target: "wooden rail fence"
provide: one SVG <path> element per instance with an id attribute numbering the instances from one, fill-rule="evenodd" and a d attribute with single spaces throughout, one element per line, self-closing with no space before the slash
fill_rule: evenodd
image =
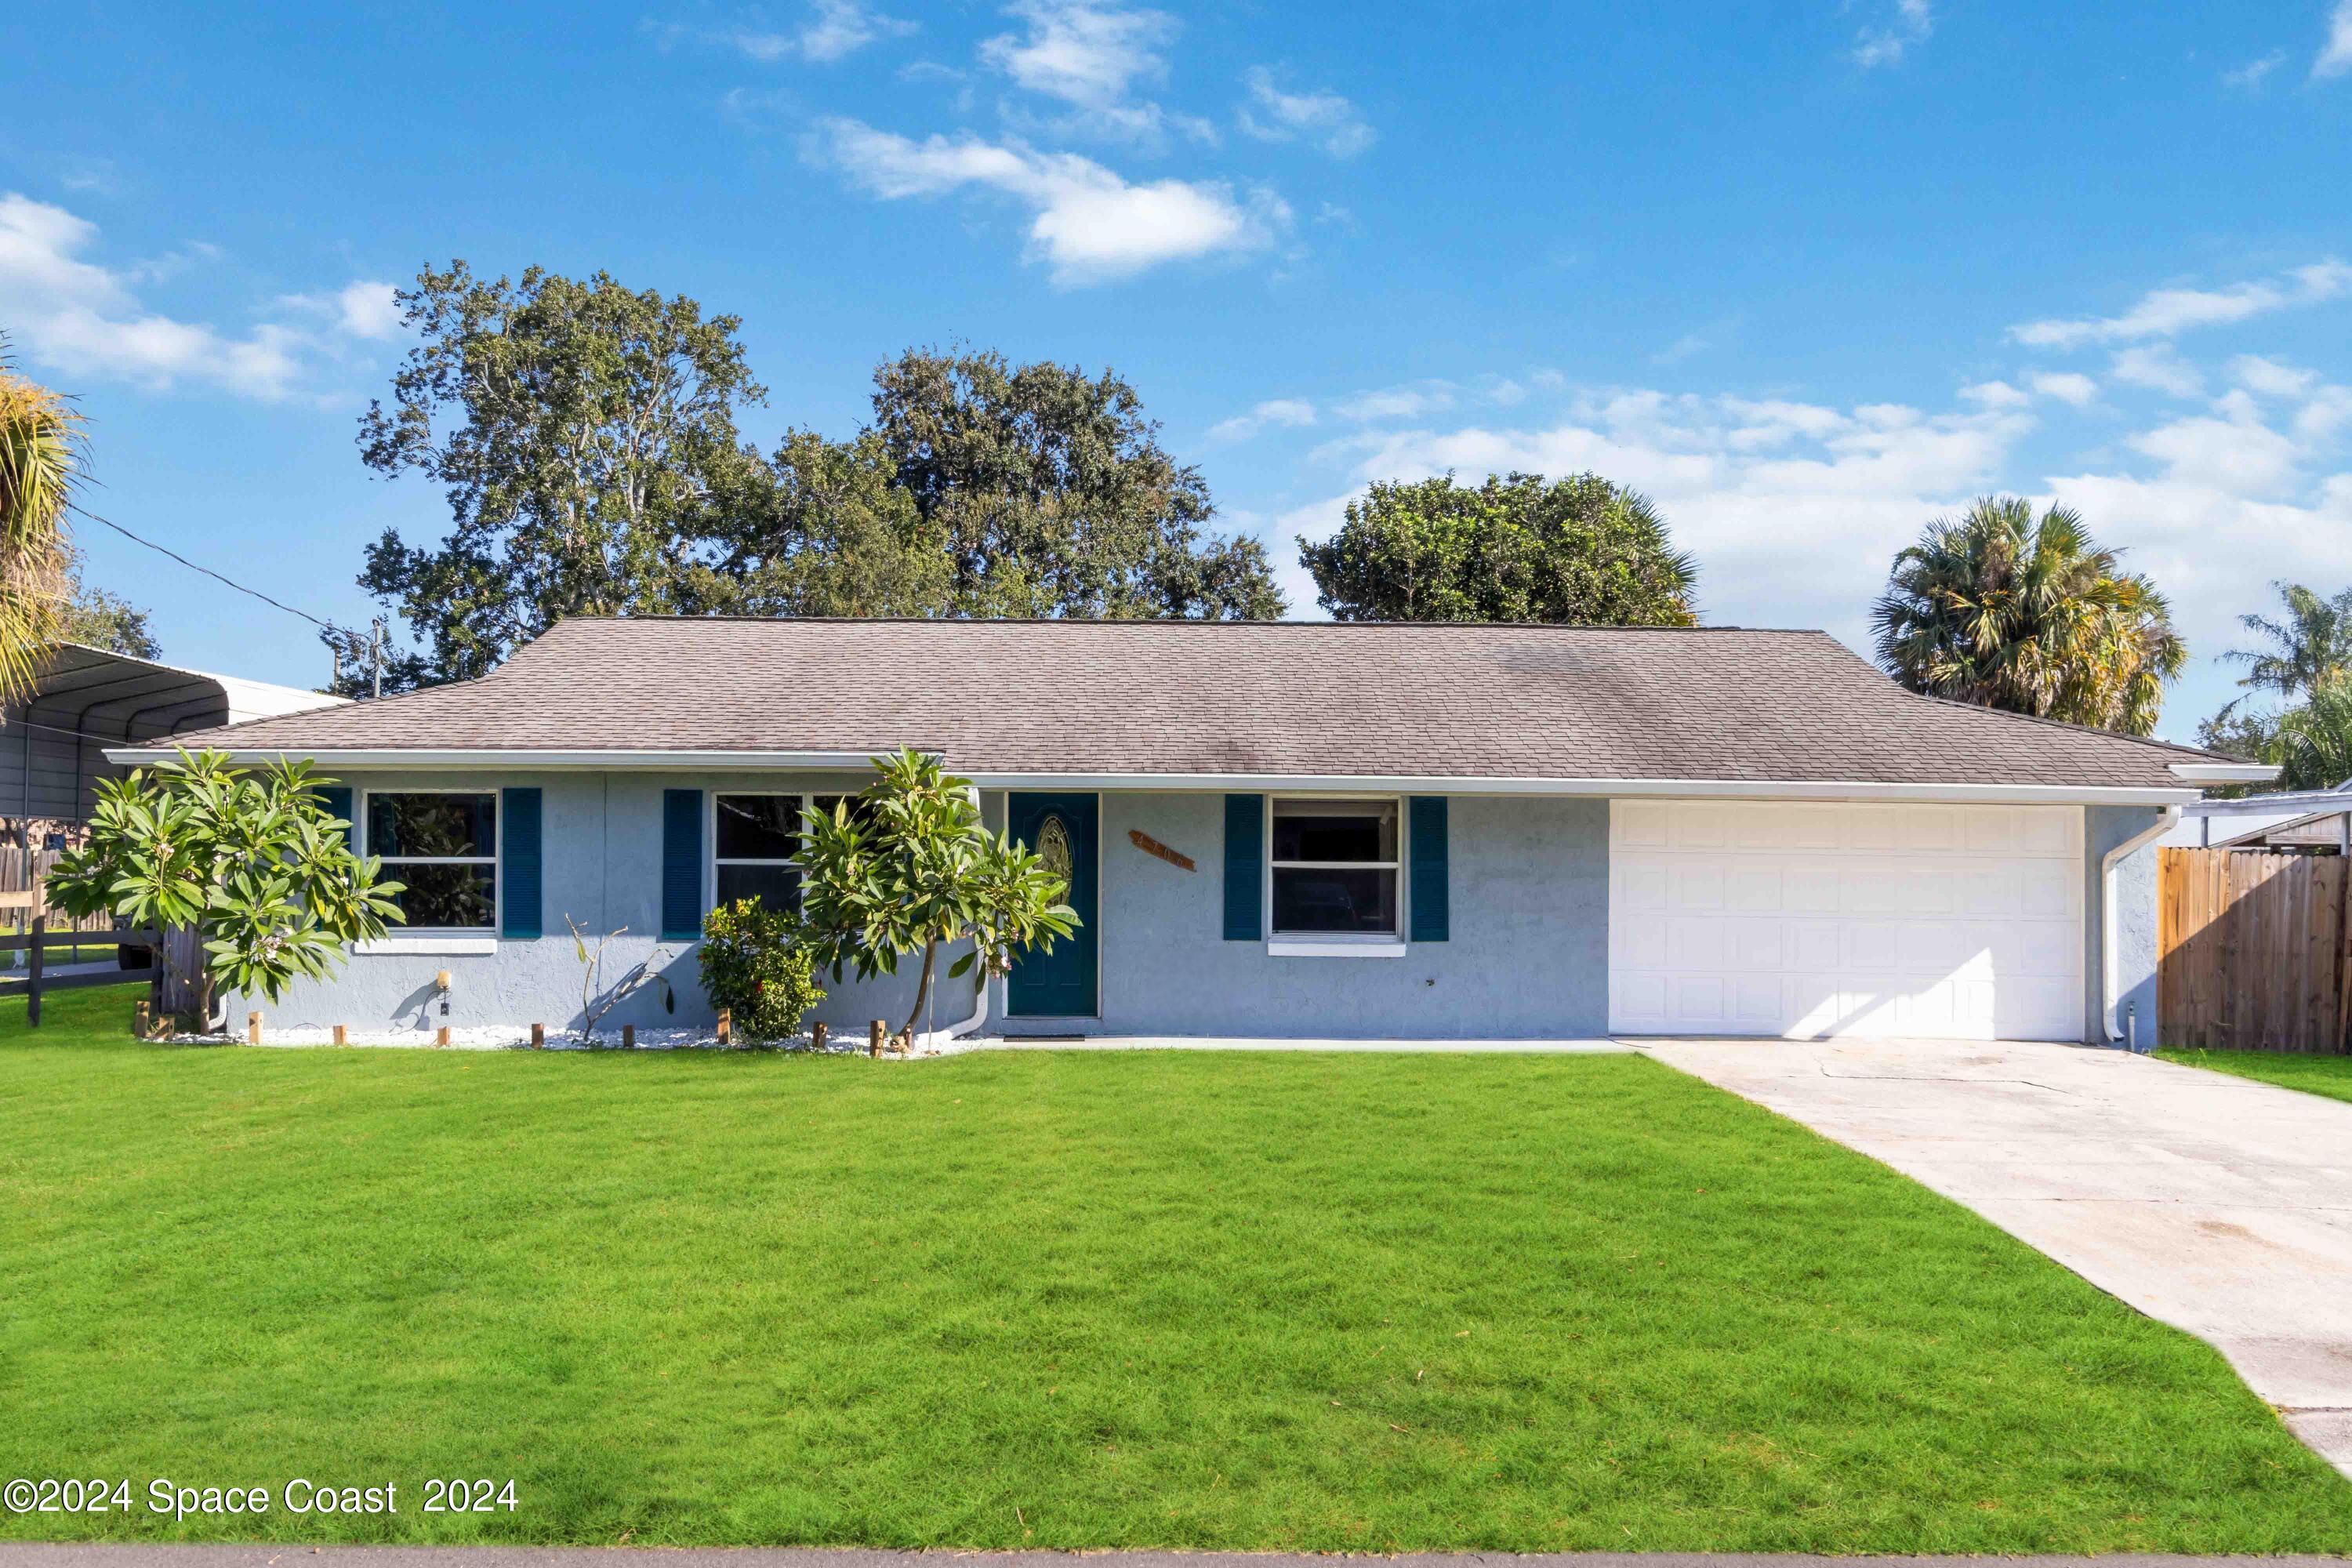
<path id="1" fill-rule="evenodd" d="M 2352 859 L 2330 857 L 2167 847 L 2158 852 L 2159 901 L 2158 1016 L 2162 1045 L 2327 1054 L 2352 1051 Z"/>
<path id="2" fill-rule="evenodd" d="M 29 935 L 0 934 L 0 951 L 25 950 L 28 960 L 25 974 L 0 977 L 0 996 L 23 994 L 26 999 L 26 1026 L 37 1028 L 41 1023 L 43 997 L 53 991 L 116 985 L 143 981 L 151 984 L 151 994 L 158 991 L 163 972 L 154 956 L 154 949 L 164 938 L 155 930 L 127 930 L 104 933 L 104 956 L 77 973 L 49 973 L 47 955 L 54 950 L 89 947 L 89 933 L 72 931 L 47 931 L 45 917 L 36 916 Z M 117 947 L 146 948 L 150 955 L 145 968 L 121 968 Z"/>

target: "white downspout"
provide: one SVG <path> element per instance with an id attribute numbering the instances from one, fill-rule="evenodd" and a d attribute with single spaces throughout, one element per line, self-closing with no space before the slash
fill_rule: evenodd
<path id="1" fill-rule="evenodd" d="M 2104 1032 L 2109 1044 L 2124 1039 L 2125 1031 L 2117 1020 L 2118 995 L 2116 906 L 2116 871 L 2122 861 L 2167 833 L 2182 819 L 2182 806 L 2174 805 L 2162 807 L 2156 824 L 2105 853 L 2102 860 L 2101 890 L 2102 950 L 2101 969 Z"/>
<path id="2" fill-rule="evenodd" d="M 919 1037 L 918 1044 L 921 1049 L 937 1049 L 940 1044 L 957 1039 L 975 1032 L 985 1025 L 989 1011 L 988 996 L 991 978 L 983 966 L 974 965 L 979 970 L 975 1010 L 970 1017 L 941 1030 L 928 1032 Z M 969 792 L 976 812 L 981 808 L 980 792 L 975 785 Z"/>

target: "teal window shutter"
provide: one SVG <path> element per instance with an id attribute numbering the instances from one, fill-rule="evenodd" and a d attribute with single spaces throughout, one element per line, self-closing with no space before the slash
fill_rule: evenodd
<path id="1" fill-rule="evenodd" d="M 1229 941 L 1257 941 L 1263 936 L 1264 797 L 1258 795 L 1228 794 L 1224 798 L 1224 868 L 1223 939 Z"/>
<path id="2" fill-rule="evenodd" d="M 542 791 L 538 787 L 503 789 L 498 834 L 500 859 L 501 936 L 512 939 L 537 939 L 542 935 Z"/>
<path id="3" fill-rule="evenodd" d="M 1450 940 L 1450 901 L 1448 881 L 1448 799 L 1444 796 L 1412 796 L 1410 801 L 1409 854 L 1410 941 L 1439 943 Z"/>
<path id="4" fill-rule="evenodd" d="M 703 795 L 699 790 L 670 789 L 664 791 L 661 904 L 661 936 L 665 941 L 693 941 L 700 938 L 703 915 Z"/>
<path id="5" fill-rule="evenodd" d="M 330 816 L 348 822 L 352 820 L 353 809 L 353 790 L 348 785 L 323 785 L 316 788 L 314 792 L 317 802 Z M 347 840 L 354 837 L 348 827 L 345 832 Z"/>

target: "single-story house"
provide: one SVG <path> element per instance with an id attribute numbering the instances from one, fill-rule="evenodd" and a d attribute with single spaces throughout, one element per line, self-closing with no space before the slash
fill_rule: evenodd
<path id="1" fill-rule="evenodd" d="M 988 822 L 1066 857 L 1081 931 L 976 993 L 972 979 L 943 983 L 937 1018 L 1014 1034 L 1583 1038 L 1607 1033 L 2155 1039 L 2154 840 L 2208 784 L 2267 774 L 2210 752 L 1909 695 L 1822 632 L 1474 625 L 636 618 L 566 620 L 480 680 L 181 736 L 246 760 L 306 757 L 334 776 L 361 847 L 405 883 L 406 925 L 272 1010 L 283 1025 L 565 1022 L 578 1016 L 583 976 L 567 922 L 615 937 L 609 963 L 646 963 L 673 982 L 675 1015 L 647 988 L 610 1016 L 646 1025 L 708 1018 L 691 950 L 717 900 L 795 897 L 798 808 L 860 787 L 871 755 L 911 744 L 974 782 Z M 816 1015 L 840 1030 L 907 1011 L 913 965 L 894 981 L 839 986 Z M 116 761 L 165 760 L 168 747 L 113 750 Z"/>

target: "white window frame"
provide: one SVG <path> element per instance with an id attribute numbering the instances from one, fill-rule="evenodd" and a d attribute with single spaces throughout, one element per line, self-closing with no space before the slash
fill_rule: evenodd
<path id="1" fill-rule="evenodd" d="M 1409 888 L 1404 852 L 1407 831 L 1407 800 L 1401 795 L 1336 791 L 1287 791 L 1265 795 L 1263 837 L 1265 868 L 1261 889 L 1267 953 L 1279 957 L 1338 956 L 1349 957 L 1399 957 L 1407 952 Z M 1396 879 L 1393 928 L 1383 931 L 1283 931 L 1275 925 L 1274 876 L 1277 869 L 1391 869 Z M 1339 802 L 1391 805 L 1396 813 L 1397 858 L 1387 861 L 1277 861 L 1274 855 L 1275 807 L 1277 801 Z"/>
<path id="2" fill-rule="evenodd" d="M 377 795 L 489 795 L 494 844 L 501 844 L 504 831 L 502 790 L 495 786 L 430 786 L 413 788 L 362 788 L 359 793 L 357 835 L 362 841 L 362 853 L 377 858 L 390 879 L 400 879 L 390 872 L 393 867 L 414 864 L 488 865 L 492 871 L 493 907 L 488 926 L 444 927 L 394 926 L 389 929 L 381 951 L 397 951 L 402 939 L 412 937 L 484 939 L 496 942 L 503 929 L 503 900 L 505 889 L 499 854 L 467 857 L 383 856 L 377 854 L 370 839 L 369 804 Z"/>
<path id="3" fill-rule="evenodd" d="M 805 830 L 800 826 L 815 792 L 805 790 L 751 789 L 713 789 L 707 791 L 705 839 L 709 846 L 704 903 L 707 910 L 718 908 L 717 882 L 720 865 L 788 868 L 799 871 L 803 867 L 800 858 L 720 857 L 718 847 L 718 804 L 721 796 L 786 798 L 797 801 L 793 818 L 794 831 L 805 837 Z"/>

